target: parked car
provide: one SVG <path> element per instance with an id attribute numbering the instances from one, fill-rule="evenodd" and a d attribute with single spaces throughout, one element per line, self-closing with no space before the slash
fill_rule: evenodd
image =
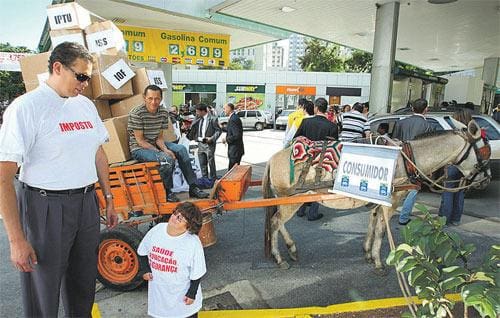
<path id="1" fill-rule="evenodd" d="M 263 130 L 265 128 L 271 124 L 267 114 L 262 111 L 258 110 L 241 110 L 236 112 L 236 113 L 240 118 L 242 122 L 243 128 L 253 128 L 259 131 Z M 229 118 L 224 115 L 218 119 L 220 125 L 225 132 Z"/>
<path id="2" fill-rule="evenodd" d="M 490 116 L 478 114 L 473 114 L 472 117 L 482 129 L 486 132 L 486 136 L 489 141 L 491 148 L 490 167 L 493 179 L 498 179 L 500 176 L 500 125 L 492 118 Z M 445 113 L 438 112 L 434 113 L 428 113 L 425 115 L 428 121 L 437 131 L 442 130 L 451 130 L 459 127 L 460 123 L 452 118 L 453 113 Z M 388 114 L 373 117 L 370 121 L 370 129 L 372 133 L 376 132 L 380 123 L 389 123 L 389 128 L 388 133 L 391 137 L 393 132 L 395 123 L 399 120 L 412 115 L 408 114 Z"/>
<path id="3" fill-rule="evenodd" d="M 291 113 L 295 111 L 294 109 L 290 109 L 286 110 L 283 110 L 279 115 L 276 120 L 276 129 L 286 129 L 286 128 L 288 121 L 288 117 Z"/>

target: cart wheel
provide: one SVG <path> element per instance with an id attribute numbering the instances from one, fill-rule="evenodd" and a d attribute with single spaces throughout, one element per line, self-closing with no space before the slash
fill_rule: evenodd
<path id="1" fill-rule="evenodd" d="M 144 235 L 135 228 L 120 225 L 113 229 L 106 229 L 100 232 L 100 243 L 98 253 L 98 279 L 105 286 L 115 290 L 124 291 L 132 290 L 140 286 L 144 282 L 142 275 L 148 271 L 148 262 L 147 257 L 137 255 L 137 249 Z"/>

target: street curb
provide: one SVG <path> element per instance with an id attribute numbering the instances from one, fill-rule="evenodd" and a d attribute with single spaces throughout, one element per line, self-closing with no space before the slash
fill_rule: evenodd
<path id="1" fill-rule="evenodd" d="M 201 311 L 198 316 L 201 318 L 240 318 L 257 317 L 261 318 L 298 317 L 308 317 L 312 315 L 323 315 L 350 312 L 360 312 L 370 310 L 394 307 L 405 306 L 407 305 L 406 299 L 403 296 L 398 298 L 391 298 L 370 300 L 331 305 L 326 307 L 311 307 L 297 308 L 275 309 L 238 310 L 205 311 Z M 451 294 L 444 296 L 448 299 L 454 301 L 460 301 L 461 299 L 460 294 Z M 423 301 L 415 296 L 411 299 L 417 304 L 421 304 Z"/>

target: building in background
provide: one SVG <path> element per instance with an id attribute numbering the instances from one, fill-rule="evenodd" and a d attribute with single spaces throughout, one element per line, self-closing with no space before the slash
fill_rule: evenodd
<path id="1" fill-rule="evenodd" d="M 289 37 L 289 45 L 288 64 L 287 71 L 302 71 L 300 64 L 300 58 L 304 56 L 305 52 L 306 45 L 304 36 L 298 34 L 294 34 Z"/>

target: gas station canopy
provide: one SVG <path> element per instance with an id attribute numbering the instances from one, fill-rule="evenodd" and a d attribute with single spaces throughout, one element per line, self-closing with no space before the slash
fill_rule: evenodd
<path id="1" fill-rule="evenodd" d="M 174 30 L 227 34 L 231 36 L 231 49 L 247 47 L 286 38 L 293 32 L 325 40 L 372 53 L 373 46 L 377 5 L 392 2 L 387 0 L 273 0 L 189 0 L 140 0 L 77 0 L 81 5 L 103 18 L 111 20 L 118 24 Z M 500 56 L 500 2 L 496 0 L 405 0 L 400 2 L 396 51 L 396 60 L 435 71 L 454 71 L 482 67 L 485 58 Z"/>

